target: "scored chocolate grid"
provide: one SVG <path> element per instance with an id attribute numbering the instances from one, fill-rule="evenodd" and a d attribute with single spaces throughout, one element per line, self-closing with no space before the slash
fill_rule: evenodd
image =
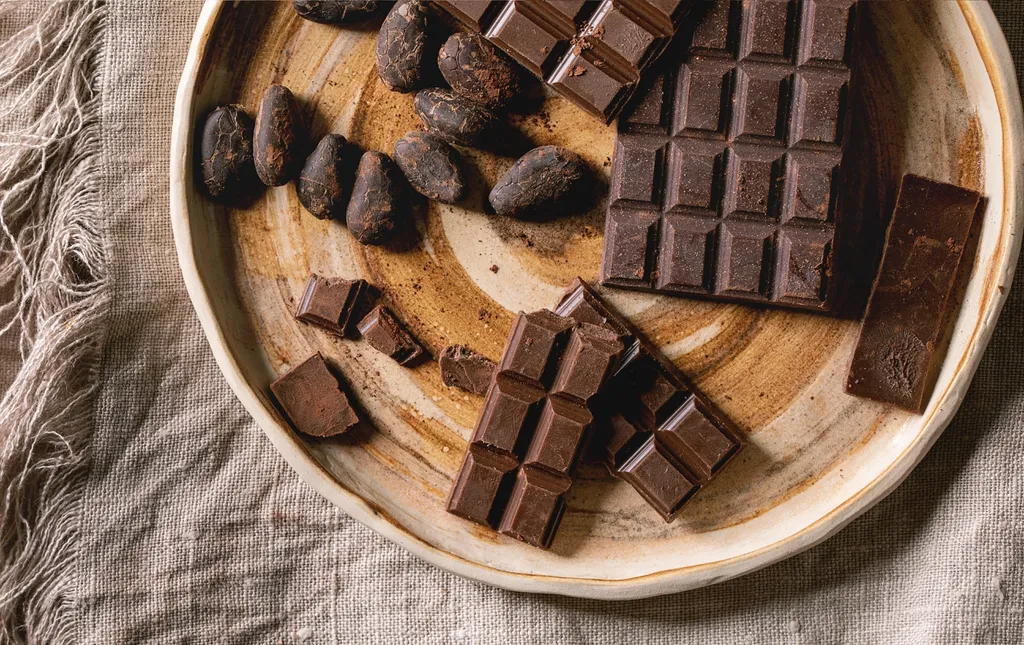
<path id="1" fill-rule="evenodd" d="M 665 49 L 691 0 L 504 0 L 491 2 L 486 0 L 436 0 L 438 4 L 469 26 L 479 31 L 532 72 L 581 107 L 603 119 L 613 118 L 632 93 L 640 77 L 640 71 Z"/>
<path id="2" fill-rule="evenodd" d="M 608 306 L 588 284 L 577 277 L 554 311 L 582 322 L 603 326 L 623 339 L 625 346 L 619 366 L 606 388 L 612 395 L 596 398 L 601 420 L 595 439 L 612 474 L 627 481 L 667 521 L 671 522 L 689 499 L 720 472 L 741 451 L 741 441 L 731 423 L 697 392 L 690 388 L 677 368 L 654 348 L 630 322 Z"/>
<path id="3" fill-rule="evenodd" d="M 518 315 L 487 395 L 464 461 L 449 498 L 448 510 L 465 518 L 496 527 L 500 532 L 543 548 L 550 543 L 564 510 L 563 495 L 572 483 L 571 476 L 583 437 L 594 419 L 587 405 L 615 366 L 624 346 L 615 332 L 544 311 Z"/>
<path id="4" fill-rule="evenodd" d="M 834 234 L 838 172 L 848 120 L 846 106 L 850 73 L 846 61 L 855 0 L 749 1 L 745 3 L 718 1 L 696 30 L 685 61 L 665 73 L 620 121 L 614 164 L 603 271 L 604 283 L 634 288 L 768 302 L 815 309 L 827 308 L 829 299 L 827 274 Z M 835 114 L 835 119 L 805 119 L 808 105 L 821 114 Z M 643 257 L 643 266 L 629 260 Z"/>

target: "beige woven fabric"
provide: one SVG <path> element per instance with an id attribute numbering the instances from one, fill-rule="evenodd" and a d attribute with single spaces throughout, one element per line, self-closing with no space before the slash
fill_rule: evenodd
<path id="1" fill-rule="evenodd" d="M 298 480 L 233 397 L 217 369 L 181 283 L 168 218 L 168 150 L 173 97 L 200 3 L 180 0 L 114 0 L 108 3 L 99 83 L 102 138 L 101 173 L 110 303 L 87 478 L 83 481 L 67 603 L 75 628 L 73 643 L 461 643 L 513 645 L 523 643 L 767 643 L 1018 643 L 1024 640 L 1024 398 L 1024 287 L 1018 279 L 963 409 L 923 463 L 896 492 L 827 543 L 766 570 L 707 589 L 648 601 L 604 603 L 514 594 L 462 580 L 422 563 L 337 511 Z M 1011 44 L 1024 64 L 1024 8 L 1015 0 L 992 0 L 1010 34 Z M 47 642 L 38 635 L 20 634 L 20 642 Z"/>

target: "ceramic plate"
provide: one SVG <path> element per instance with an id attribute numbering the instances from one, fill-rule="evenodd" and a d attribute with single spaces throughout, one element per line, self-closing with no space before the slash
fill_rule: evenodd
<path id="1" fill-rule="evenodd" d="M 822 316 L 605 290 L 608 300 L 633 319 L 744 431 L 748 449 L 686 507 L 675 524 L 665 524 L 626 483 L 613 480 L 600 467 L 584 465 L 568 497 L 568 510 L 551 551 L 537 550 L 445 513 L 445 500 L 483 399 L 442 386 L 435 362 L 406 370 L 361 342 L 342 341 L 292 319 L 308 273 L 366 278 L 384 288 L 395 311 L 436 355 L 448 343 L 463 343 L 498 359 L 515 312 L 553 306 L 574 276 L 596 279 L 602 244 L 603 209 L 548 224 L 527 224 L 483 213 L 483 187 L 492 184 L 513 160 L 466 151 L 473 196 L 461 206 L 425 205 L 416 212 L 417 231 L 396 249 L 361 247 L 340 224 L 318 221 L 302 210 L 293 185 L 268 190 L 248 209 L 229 209 L 209 203 L 196 188 L 193 131 L 202 116 L 219 103 L 241 103 L 254 115 L 261 92 L 273 81 L 287 85 L 304 101 L 315 136 L 338 132 L 365 148 L 391 152 L 395 140 L 418 126 L 410 96 L 386 91 L 375 74 L 375 26 L 348 30 L 299 20 L 288 2 L 206 2 L 179 87 L 172 138 L 171 199 L 173 226 L 184 279 L 219 365 L 241 402 L 304 481 L 358 520 L 432 564 L 467 577 L 511 589 L 603 598 L 641 597 L 698 587 L 743 574 L 794 554 L 828 537 L 891 491 L 925 454 L 958 409 L 993 329 L 1015 267 L 1020 241 L 1021 105 L 1007 46 L 987 2 L 923 0 L 866 4 L 864 101 L 871 136 L 859 142 L 874 157 L 869 167 L 888 186 L 873 197 L 891 208 L 896 177 L 906 170 L 980 189 L 988 199 L 975 265 L 934 395 L 925 413 L 918 416 L 843 394 L 844 379 L 858 324 Z M 267 397 L 270 381 L 318 350 L 338 365 L 376 428 L 320 442 L 294 434 Z M 579 152 L 607 177 L 615 132 L 553 95 L 533 114 L 516 122 L 534 142 L 564 145 Z"/>

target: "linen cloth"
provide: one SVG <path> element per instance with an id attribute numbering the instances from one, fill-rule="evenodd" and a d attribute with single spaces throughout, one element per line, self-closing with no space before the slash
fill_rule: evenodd
<path id="1" fill-rule="evenodd" d="M 511 593 L 460 579 L 420 561 L 355 522 L 301 483 L 232 395 L 215 364 L 183 286 L 174 251 L 168 214 L 169 136 L 175 90 L 201 3 L 171 0 L 115 0 L 108 3 L 99 79 L 102 143 L 100 165 L 110 301 L 87 472 L 83 481 L 69 603 L 77 643 L 397 643 L 403 645 L 445 643 L 603 643 L 1018 643 L 1024 640 L 1024 433 L 1024 284 L 1015 283 L 992 342 L 959 414 L 924 461 L 894 493 L 825 544 L 764 570 L 711 588 L 651 600 L 611 603 Z M 1024 8 L 1015 0 L 993 0 L 1020 66 L 1024 66 Z"/>

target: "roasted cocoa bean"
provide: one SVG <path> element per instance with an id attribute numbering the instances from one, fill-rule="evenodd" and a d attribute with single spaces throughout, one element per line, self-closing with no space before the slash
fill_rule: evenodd
<path id="1" fill-rule="evenodd" d="M 242 194 L 257 186 L 253 156 L 253 120 L 239 105 L 220 106 L 209 114 L 204 123 L 200 145 L 201 174 L 209 197 L 219 201 L 233 201 L 243 196 Z"/>
<path id="2" fill-rule="evenodd" d="M 393 91 L 410 92 L 423 86 L 429 72 L 426 68 L 429 48 L 427 6 L 420 0 L 408 0 L 394 5 L 384 21 L 379 32 L 376 49 L 376 60 L 379 77 L 386 86 Z"/>
<path id="3" fill-rule="evenodd" d="M 436 89 L 427 89 L 419 92 L 414 99 L 414 110 L 429 131 L 449 143 L 475 148 L 496 147 L 503 124 L 494 113 L 479 105 L 448 90 Z"/>
<path id="4" fill-rule="evenodd" d="M 294 0 L 293 5 L 295 10 L 301 17 L 314 22 L 328 24 L 345 24 L 359 21 L 367 18 L 376 13 L 383 3 L 379 0 Z"/>
<path id="5" fill-rule="evenodd" d="M 519 65 L 478 33 L 458 32 L 449 37 L 440 50 L 438 64 L 441 74 L 455 92 L 460 95 L 493 110 L 498 110 L 506 106 L 520 94 L 522 86 Z"/>
<path id="6" fill-rule="evenodd" d="M 297 181 L 297 194 L 300 202 L 311 214 L 320 219 L 330 219 L 344 216 L 349 199 L 358 159 L 354 146 L 349 146 L 344 136 L 334 134 L 329 134 L 322 138 L 314 151 L 307 159 Z"/>
<path id="7" fill-rule="evenodd" d="M 491 190 L 489 200 L 496 213 L 524 219 L 550 219 L 566 214 L 582 212 L 588 208 L 591 200 L 587 193 L 589 170 L 584 160 L 577 154 L 564 148 L 548 145 L 533 149 L 516 161 Z"/>
<path id="8" fill-rule="evenodd" d="M 385 245 L 409 219 L 409 212 L 406 180 L 401 171 L 391 158 L 383 152 L 369 151 L 362 155 L 357 170 L 351 198 L 347 207 L 346 220 L 348 228 L 361 244 L 375 245 Z"/>
<path id="9" fill-rule="evenodd" d="M 428 198 L 444 203 L 452 204 L 461 200 L 465 194 L 466 185 L 456 152 L 452 147 L 435 135 L 423 132 L 414 131 L 408 133 L 396 142 L 394 152 L 394 159 L 413 188 Z"/>
<path id="10" fill-rule="evenodd" d="M 275 83 L 266 89 L 261 101 L 255 125 L 254 155 L 257 174 L 263 183 L 269 186 L 281 186 L 296 177 L 301 167 L 304 142 L 304 129 L 301 112 L 291 90 Z"/>

